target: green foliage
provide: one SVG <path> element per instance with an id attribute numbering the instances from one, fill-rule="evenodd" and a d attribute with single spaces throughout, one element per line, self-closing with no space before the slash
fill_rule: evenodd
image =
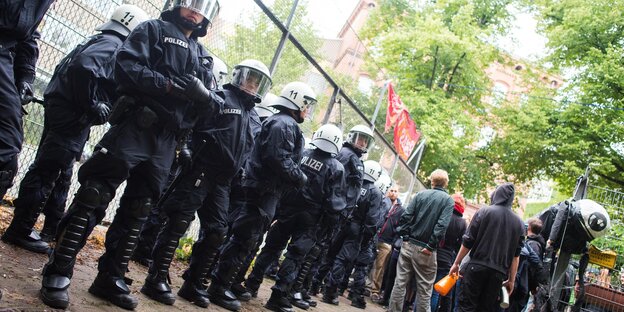
<path id="1" fill-rule="evenodd" d="M 562 186 L 569 187 L 587 165 L 591 163 L 593 175 L 592 183 L 621 189 L 624 185 L 624 113 L 621 109 L 624 107 L 624 49 L 622 45 L 624 38 L 624 1 L 586 1 L 580 0 L 560 1 L 542 0 L 535 3 L 535 7 L 541 28 L 548 39 L 548 46 L 551 52 L 547 59 L 556 67 L 568 70 L 574 73 L 568 87 L 562 91 L 564 100 L 551 110 L 544 112 L 550 116 L 552 126 L 544 129 L 552 144 L 546 147 L 554 151 L 549 159 L 545 173 L 554 177 Z"/>
<path id="2" fill-rule="evenodd" d="M 192 237 L 184 237 L 180 239 L 179 244 L 175 251 L 175 255 L 176 259 L 180 260 L 187 261 L 189 260 L 192 252 L 192 247 L 194 243 L 194 241 Z"/>
<path id="3" fill-rule="evenodd" d="M 504 7 L 511 1 L 475 1 L 459 0 L 441 1 L 419 6 L 408 0 L 380 0 L 379 9 L 372 14 L 362 35 L 374 45 L 369 49 L 375 53 L 368 58 L 369 72 L 377 66 L 384 68 L 393 79 L 394 88 L 408 108 L 410 114 L 427 140 L 427 145 L 419 175 L 425 178 L 434 168 L 444 168 L 452 178 L 448 187 L 453 191 L 463 191 L 466 197 L 473 197 L 493 183 L 497 171 L 492 169 L 493 162 L 486 157 L 487 146 L 479 147 L 481 127 L 491 124 L 488 116 L 491 107 L 482 100 L 491 83 L 485 73 L 485 68 L 499 56 L 498 51 L 481 39 L 501 30 L 494 28 L 506 24 L 498 22 L 508 20 L 508 14 Z M 382 113 L 377 124 L 385 120 Z"/>

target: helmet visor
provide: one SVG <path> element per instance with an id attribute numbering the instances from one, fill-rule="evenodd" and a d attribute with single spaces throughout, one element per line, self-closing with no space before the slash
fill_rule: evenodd
<path id="1" fill-rule="evenodd" d="M 216 0 L 179 0 L 179 6 L 187 8 L 191 10 L 200 14 L 210 22 L 212 22 L 214 17 L 217 15 L 220 9 L 220 3 Z"/>
<path id="2" fill-rule="evenodd" d="M 257 70 L 247 67 L 239 67 L 234 70 L 233 77 L 231 84 L 237 87 L 241 90 L 247 93 L 260 99 L 263 99 L 264 97 L 269 91 L 271 87 L 271 79 L 261 72 Z"/>
<path id="3" fill-rule="evenodd" d="M 367 152 L 370 147 L 371 149 L 373 141 L 373 138 L 367 134 L 366 134 L 359 132 L 352 132 L 348 137 L 348 139 L 347 143 L 349 143 L 354 147 L 358 149 L 363 152 Z"/>
<path id="4" fill-rule="evenodd" d="M 309 120 L 310 121 L 312 120 L 316 109 L 317 100 L 313 98 L 306 96 L 304 96 L 304 106 L 302 111 L 303 111 L 305 115 L 305 119 Z"/>

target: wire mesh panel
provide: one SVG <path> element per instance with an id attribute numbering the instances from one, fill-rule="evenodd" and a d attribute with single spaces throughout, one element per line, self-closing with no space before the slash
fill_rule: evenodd
<path id="1" fill-rule="evenodd" d="M 576 303 L 578 311 L 619 312 L 624 312 L 624 258 L 623 231 L 624 193 L 617 191 L 593 185 L 588 185 L 586 198 L 593 200 L 605 207 L 611 219 L 611 230 L 603 237 L 594 240 L 590 243 L 601 251 L 611 250 L 616 254 L 608 253 L 595 256 L 596 252 L 590 251 L 590 262 L 585 271 L 584 279 L 585 291 L 584 300 Z M 565 274 L 561 294 L 559 298 L 559 310 L 572 311 L 575 303 L 579 298 L 579 289 L 577 273 L 580 257 L 579 255 L 573 255 L 568 269 Z"/>

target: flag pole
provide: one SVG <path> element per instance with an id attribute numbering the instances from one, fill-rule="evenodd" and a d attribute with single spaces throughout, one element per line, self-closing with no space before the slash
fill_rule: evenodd
<path id="1" fill-rule="evenodd" d="M 375 128 L 375 122 L 377 118 L 380 108 L 383 99 L 387 91 L 390 80 L 387 80 L 384 84 L 383 88 L 378 99 L 378 101 L 375 108 L 373 116 L 371 120 L 371 128 L 374 132 Z"/>
<path id="2" fill-rule="evenodd" d="M 418 155 L 419 155 L 415 166 L 414 171 L 416 172 L 419 166 L 420 161 L 422 157 L 422 151 L 426 142 L 426 140 L 424 137 L 420 143 L 406 162 L 408 164 Z"/>

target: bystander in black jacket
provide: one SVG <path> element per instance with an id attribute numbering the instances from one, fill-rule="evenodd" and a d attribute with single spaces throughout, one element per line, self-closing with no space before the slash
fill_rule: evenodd
<path id="1" fill-rule="evenodd" d="M 494 191 L 491 197 L 491 205 L 480 209 L 473 217 L 470 225 L 467 231 L 463 237 L 463 245 L 470 250 L 470 263 L 475 263 L 488 267 L 497 271 L 507 276 L 513 258 L 519 256 L 521 249 L 524 244 L 524 225 L 520 219 L 511 208 L 515 191 L 513 185 L 508 183 L 500 186 Z"/>
<path id="2" fill-rule="evenodd" d="M 404 212 L 400 199 L 397 198 L 397 202 L 390 209 L 387 214 L 385 221 L 381 227 L 379 231 L 379 242 L 386 243 L 392 246 L 398 237 L 397 231 L 399 222 L 401 217 Z"/>

